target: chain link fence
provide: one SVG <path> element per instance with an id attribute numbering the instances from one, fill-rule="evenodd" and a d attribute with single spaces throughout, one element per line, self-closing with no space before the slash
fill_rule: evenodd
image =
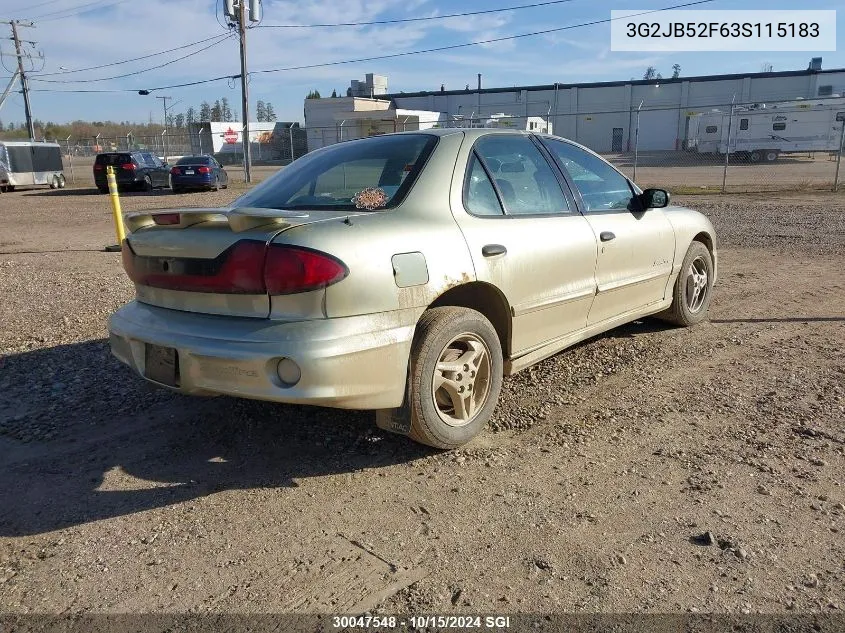
<path id="1" fill-rule="evenodd" d="M 476 117 L 449 116 L 441 127 L 494 127 L 546 132 L 550 126 L 554 134 L 572 139 L 596 151 L 643 187 L 662 187 L 678 194 L 787 191 L 838 189 L 845 174 L 840 166 L 845 138 L 845 98 L 765 104 L 712 104 L 694 109 L 674 107 L 635 108 L 630 110 L 600 110 L 567 114 L 532 116 L 497 115 Z"/>
<path id="2" fill-rule="evenodd" d="M 90 172 L 96 155 L 103 152 L 135 151 L 152 153 L 171 164 L 183 156 L 201 154 L 211 154 L 228 169 L 243 172 L 243 152 L 242 143 L 232 144 L 218 141 L 216 145 L 219 151 L 215 151 L 215 145 L 209 130 L 166 132 L 153 135 L 98 136 L 82 139 L 69 138 L 44 140 L 58 143 L 62 149 L 67 176 L 72 184 L 88 182 L 92 177 Z M 278 168 L 288 164 L 308 152 L 303 129 L 296 127 L 281 135 L 261 134 L 250 145 L 252 164 Z"/>
<path id="3" fill-rule="evenodd" d="M 490 116 L 463 116 L 443 114 L 434 127 L 521 129 L 538 133 L 551 132 L 583 144 L 602 155 L 642 187 L 661 187 L 675 194 L 834 190 L 845 177 L 845 167 L 841 167 L 845 129 L 845 98 L 816 101 L 800 101 L 772 104 L 712 104 L 694 109 L 676 107 L 636 108 L 629 110 L 599 110 L 556 115 L 516 116 L 503 113 Z M 194 132 L 165 133 L 151 136 L 96 137 L 60 140 L 73 181 L 75 167 L 92 165 L 94 155 L 103 151 L 149 151 L 170 160 L 187 154 L 212 153 L 228 168 L 243 168 L 243 151 L 215 151 L 210 133 Z M 280 168 L 308 152 L 305 128 L 296 127 L 290 134 L 264 135 L 260 142 L 250 143 L 253 164 Z M 358 125 L 309 126 L 306 132 L 339 142 L 392 132 L 396 126 L 363 120 Z"/>

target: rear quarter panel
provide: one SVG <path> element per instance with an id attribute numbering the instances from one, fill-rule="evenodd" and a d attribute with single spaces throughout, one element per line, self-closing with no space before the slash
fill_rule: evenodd
<path id="1" fill-rule="evenodd" d="M 403 203 L 395 209 L 375 212 L 293 228 L 278 235 L 274 241 L 300 245 L 329 253 L 344 262 L 350 271 L 347 278 L 325 289 L 325 317 L 343 317 L 408 309 L 417 316 L 435 299 L 450 287 L 475 280 L 475 272 L 466 244 L 449 208 L 449 190 L 457 152 L 463 137 L 460 133 L 442 137 L 422 172 Z M 395 254 L 421 253 L 425 259 L 428 281 L 403 288 L 398 287 L 394 274 L 392 259 Z M 273 297 L 273 312 L 284 312 L 285 297 Z"/>

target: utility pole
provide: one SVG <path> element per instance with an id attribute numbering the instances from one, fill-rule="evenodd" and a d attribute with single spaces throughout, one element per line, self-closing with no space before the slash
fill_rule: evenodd
<path id="1" fill-rule="evenodd" d="M 16 20 L 9 21 L 11 27 L 16 53 L 24 103 L 26 120 L 29 136 L 31 141 L 35 141 L 35 134 L 30 102 L 29 96 L 28 81 L 24 70 L 23 57 L 21 50 L 21 41 L 18 36 L 17 26 L 34 27 L 34 24 L 23 24 Z M 27 42 L 34 45 L 34 42 Z"/>
<path id="2" fill-rule="evenodd" d="M 242 104 L 243 128 L 244 172 L 244 179 L 246 183 L 251 183 L 251 156 L 249 132 L 249 108 L 247 62 L 246 29 L 247 31 L 246 20 L 247 9 L 246 4 L 247 0 L 240 0 L 238 8 L 238 20 L 239 44 L 241 67 Z"/>

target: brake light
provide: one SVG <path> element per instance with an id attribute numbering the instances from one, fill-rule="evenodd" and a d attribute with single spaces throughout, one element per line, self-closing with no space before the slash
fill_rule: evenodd
<path id="1" fill-rule="evenodd" d="M 202 166 L 197 169 L 198 174 L 199 173 L 206 174 L 211 172 L 210 168 L 206 166 Z"/>
<path id="2" fill-rule="evenodd" d="M 94 167 L 94 171 L 103 171 L 104 168 L 102 164 L 95 164 Z"/>
<path id="3" fill-rule="evenodd" d="M 272 244 L 268 247 L 262 240 L 241 240 L 213 259 L 153 257 L 138 257 L 126 242 L 122 251 L 123 265 L 130 279 L 140 285 L 180 291 L 231 294 L 260 294 L 279 295 L 300 293 L 321 289 L 344 279 L 348 274 L 348 268 L 339 260 L 327 254 L 301 247 Z M 157 224 L 178 223 L 179 214 L 161 214 L 153 216 Z"/>
<path id="4" fill-rule="evenodd" d="M 175 225 L 180 223 L 180 213 L 162 213 L 160 214 L 154 214 L 152 218 L 156 225 Z"/>
<path id="5" fill-rule="evenodd" d="M 251 240 L 241 240 L 214 259 L 140 257 L 134 254 L 128 244 L 123 250 L 123 262 L 125 270 L 132 281 L 138 284 L 158 288 L 181 291 L 232 294 L 265 294 L 263 271 L 264 254 L 266 246 L 263 241 Z"/>
<path id="6" fill-rule="evenodd" d="M 177 175 L 181 174 L 181 170 L 177 167 L 173 167 L 170 172 L 173 175 Z"/>
<path id="7" fill-rule="evenodd" d="M 134 171 L 136 168 L 135 164 L 130 162 L 131 163 L 126 163 L 122 165 L 122 169 L 127 170 Z"/>
<path id="8" fill-rule="evenodd" d="M 348 268 L 339 260 L 327 254 L 300 247 L 271 244 L 268 250 L 264 268 L 264 280 L 268 294 L 273 295 L 291 294 L 321 289 L 344 279 L 348 274 Z"/>

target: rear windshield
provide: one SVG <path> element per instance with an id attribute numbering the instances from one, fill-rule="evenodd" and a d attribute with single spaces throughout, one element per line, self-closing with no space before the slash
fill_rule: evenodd
<path id="1" fill-rule="evenodd" d="M 340 143 L 301 158 L 234 202 L 233 207 L 251 207 L 280 209 L 375 210 L 389 209 L 401 203 L 437 142 L 437 136 L 422 134 L 403 134 L 382 136 Z"/>
<path id="2" fill-rule="evenodd" d="M 179 165 L 206 165 L 210 164 L 210 159 L 206 156 L 186 156 L 178 160 L 176 164 Z"/>
<path id="3" fill-rule="evenodd" d="M 95 163 L 102 165 L 123 165 L 132 162 L 131 155 L 127 154 L 101 154 L 96 157 Z"/>

